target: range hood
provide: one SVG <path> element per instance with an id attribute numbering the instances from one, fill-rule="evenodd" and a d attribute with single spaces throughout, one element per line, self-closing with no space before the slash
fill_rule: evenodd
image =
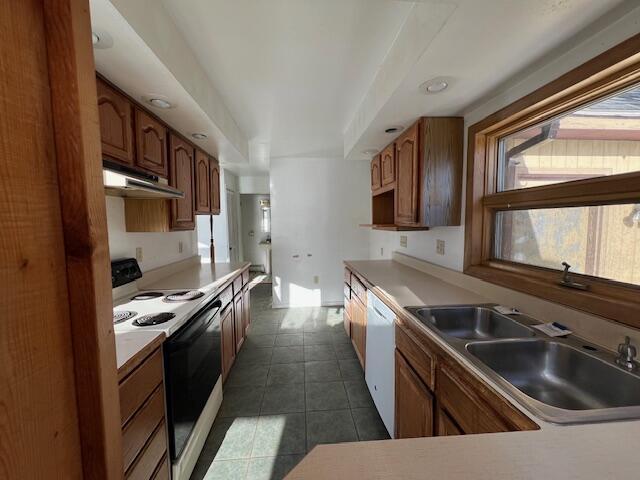
<path id="1" fill-rule="evenodd" d="M 180 199 L 185 197 L 183 192 L 168 185 L 160 183 L 158 177 L 151 175 L 145 175 L 127 167 L 116 164 L 107 160 L 103 160 L 103 179 L 106 195 L 132 198 L 149 199 Z"/>

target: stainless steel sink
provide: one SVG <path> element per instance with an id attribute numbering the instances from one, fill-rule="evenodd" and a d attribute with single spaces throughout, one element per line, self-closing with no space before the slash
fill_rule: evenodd
<path id="1" fill-rule="evenodd" d="M 525 394 L 547 405 L 568 410 L 588 410 L 640 406 L 640 378 L 626 372 L 619 368 L 589 354 L 557 341 L 539 340 L 518 340 L 498 342 L 485 342 L 471 343 L 466 346 L 467 350 L 512 385 Z"/>
<path id="2" fill-rule="evenodd" d="M 535 335 L 531 329 L 518 323 L 507 316 L 500 314 L 488 307 L 474 306 L 458 307 L 418 308 L 413 313 L 423 322 L 429 322 L 441 332 L 446 335 L 461 339 L 481 339 L 486 340 L 502 338 L 527 338 Z"/>
<path id="3" fill-rule="evenodd" d="M 564 424 L 633 419 L 640 419 L 640 372 L 628 372 L 615 363 L 615 354 L 585 341 L 574 335 L 561 338 L 552 338 L 529 327 L 540 322 L 524 315 L 506 316 L 495 311 L 492 304 L 434 307 L 406 307 L 423 327 L 434 334 L 504 392 L 538 418 L 553 423 Z"/>

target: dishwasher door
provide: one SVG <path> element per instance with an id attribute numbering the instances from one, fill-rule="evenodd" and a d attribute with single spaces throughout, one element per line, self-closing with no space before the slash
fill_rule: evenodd
<path id="1" fill-rule="evenodd" d="M 395 393 L 395 314 L 369 290 L 368 295 L 366 345 L 365 380 L 379 414 L 390 436 L 394 438 Z"/>

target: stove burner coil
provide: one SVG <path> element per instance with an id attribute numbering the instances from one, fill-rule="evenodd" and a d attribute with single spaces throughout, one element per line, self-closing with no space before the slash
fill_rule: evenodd
<path id="1" fill-rule="evenodd" d="M 176 314 L 167 312 L 160 313 L 156 313 L 144 315 L 134 320 L 133 324 L 140 327 L 151 326 L 161 324 L 166 322 L 174 318 Z"/>
<path id="2" fill-rule="evenodd" d="M 130 319 L 136 316 L 138 312 L 130 311 L 116 311 L 114 312 L 113 313 L 113 322 L 114 324 L 118 324 Z"/>
<path id="3" fill-rule="evenodd" d="M 191 290 L 189 291 L 183 291 L 170 294 L 166 296 L 163 300 L 166 302 L 176 302 L 189 301 L 194 300 L 203 296 L 205 296 L 203 292 L 196 290 Z"/>

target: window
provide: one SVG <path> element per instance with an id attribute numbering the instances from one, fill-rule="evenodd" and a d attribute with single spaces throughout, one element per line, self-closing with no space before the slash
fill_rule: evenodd
<path id="1" fill-rule="evenodd" d="M 633 38 L 469 128 L 469 160 L 465 256 L 465 272 L 480 278 L 635 326 L 640 328 L 640 38 Z M 572 289 L 560 284 L 563 262 L 570 264 L 573 280 L 587 286 L 586 290 Z"/>

